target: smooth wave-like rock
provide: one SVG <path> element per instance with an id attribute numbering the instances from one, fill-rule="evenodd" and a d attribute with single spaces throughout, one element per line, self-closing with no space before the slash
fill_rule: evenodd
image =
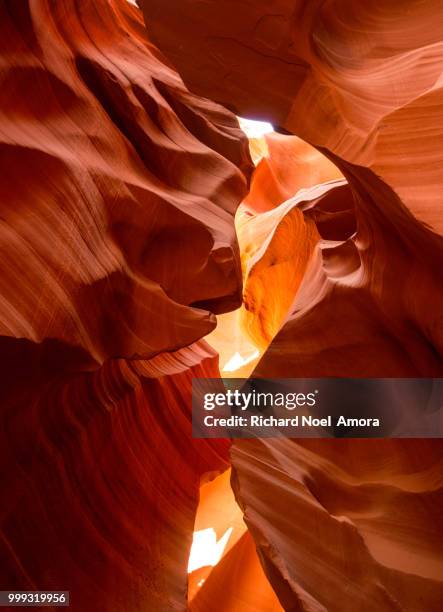
<path id="1" fill-rule="evenodd" d="M 356 234 L 351 234 L 345 218 L 342 233 L 338 222 L 333 234 L 325 235 L 310 263 L 285 329 L 278 335 L 256 371 L 271 376 L 324 376 L 328 375 L 365 376 L 437 376 L 442 372 L 443 330 L 441 285 L 442 281 L 443 241 L 437 234 L 443 215 L 438 196 L 443 185 L 438 143 L 442 122 L 436 119 L 443 106 L 426 107 L 441 91 L 439 76 L 441 43 L 427 25 L 439 14 L 435 3 L 408 2 L 408 11 L 393 4 L 354 10 L 349 3 L 308 4 L 302 12 L 293 1 L 285 0 L 275 8 L 272 4 L 242 2 L 234 24 L 229 17 L 230 2 L 207 2 L 197 11 L 192 1 L 174 2 L 167 9 L 156 0 L 145 0 L 151 15 L 150 31 L 162 49 L 179 68 L 187 83 L 196 91 L 220 100 L 244 116 L 259 115 L 313 144 L 339 168 L 349 184 L 355 204 Z M 420 186 L 421 198 L 417 198 L 417 189 L 405 189 L 413 181 Z M 183 53 L 177 54 L 177 39 L 183 47 Z M 388 47 L 384 42 L 392 26 Z"/>
<path id="2" fill-rule="evenodd" d="M 201 339 L 215 328 L 215 315 L 234 310 L 241 302 L 243 264 L 248 319 L 243 322 L 264 355 L 255 369 L 256 376 L 442 376 L 443 334 L 443 217 L 441 207 L 441 40 L 438 2 L 370 3 L 277 1 L 143 0 L 146 29 L 139 9 L 124 0 L 35 0 L 0 3 L 0 232 L 1 480 L 4 499 L 0 512 L 0 587 L 4 590 L 69 590 L 74 612 L 122 612 L 186 610 L 187 569 L 200 483 L 233 465 L 233 488 L 251 533 L 241 534 L 192 598 L 191 609 L 204 610 L 225 596 L 226 608 L 342 612 L 438 612 L 443 598 L 441 542 L 441 441 L 381 440 L 257 440 L 236 442 L 229 451 L 229 441 L 191 439 L 191 378 L 219 376 L 218 355 Z M 256 142 L 253 159 L 261 157 L 247 196 L 251 161 L 246 141 L 232 112 L 265 118 L 291 137 L 269 136 L 266 148 Z M 235 211 L 244 198 L 249 217 L 239 217 L 240 256 L 234 225 Z M 238 372 L 248 372 L 258 358 L 253 351 L 250 362 L 240 355 Z M 222 341 L 251 348 L 233 333 Z M 289 152 L 295 144 L 300 154 L 296 172 Z M 237 330 L 240 310 L 229 317 L 229 329 Z M 252 536 L 262 565 L 280 603 L 263 577 Z"/>
<path id="3" fill-rule="evenodd" d="M 227 441 L 196 441 L 191 438 L 191 378 L 219 375 L 217 354 L 201 338 L 215 327 L 215 313 L 232 310 L 241 300 L 241 269 L 234 223 L 235 210 L 245 194 L 251 163 L 246 139 L 234 115 L 217 104 L 189 93 L 178 75 L 148 39 L 140 10 L 123 0 L 1 2 L 0 7 L 0 248 L 2 267 L 0 294 L 1 417 L 0 440 L 2 503 L 0 514 L 0 589 L 5 590 L 70 590 L 72 611 L 85 612 L 186 610 L 187 600 L 187 566 L 201 476 L 227 469 Z"/>
<path id="4" fill-rule="evenodd" d="M 192 0 L 174 1 L 167 8 L 157 0 L 145 0 L 144 5 L 151 15 L 150 32 L 193 90 L 221 101 L 244 116 L 260 116 L 315 145 L 340 169 L 350 186 L 355 203 L 356 235 L 335 238 L 336 242 L 323 243 L 305 278 L 285 331 L 276 338 L 258 372 L 265 369 L 267 375 L 329 375 L 366 376 L 438 375 L 442 372 L 443 330 L 441 285 L 442 281 L 443 241 L 434 230 L 442 229 L 443 217 L 439 194 L 443 185 L 439 150 L 442 104 L 436 104 L 441 90 L 441 43 L 437 28 L 428 28 L 440 14 L 436 3 L 409 2 L 405 5 L 374 3 L 362 10 L 347 2 L 311 3 L 303 9 L 292 0 L 274 3 L 241 2 L 234 21 L 230 17 L 232 3 L 209 0 L 196 10 Z"/>
<path id="5" fill-rule="evenodd" d="M 319 440 L 302 441 L 281 439 L 236 441 L 231 452 L 234 490 L 254 539 L 265 570 L 285 610 L 324 612 L 437 611 L 441 606 L 443 564 L 440 545 L 443 492 L 442 463 L 442 444 L 440 440 Z"/>
<path id="6" fill-rule="evenodd" d="M 253 211 L 260 212 L 270 210 L 292 197 L 301 189 L 305 189 L 335 179 L 341 178 L 342 174 L 334 164 L 313 147 L 296 136 L 284 135 L 274 132 L 263 135 L 262 153 L 252 178 L 249 192 L 244 200 L 244 204 Z M 253 157 L 258 155 L 258 147 L 253 140 L 250 146 Z"/>
<path id="7" fill-rule="evenodd" d="M 235 442 L 231 454 L 236 476 L 235 491 L 257 545 L 263 566 L 285 609 L 337 612 L 405 610 L 409 612 L 438 611 L 443 592 L 441 541 L 441 509 L 443 502 L 441 471 L 442 446 L 438 440 L 322 440 L 308 443 L 310 467 L 306 468 L 306 453 L 294 440 Z M 346 175 L 355 205 L 357 232 L 352 226 L 350 215 L 317 215 L 314 222 L 322 237 L 316 244 L 284 324 L 266 350 L 252 375 L 265 378 L 300 377 L 442 377 L 442 320 L 441 267 L 443 263 L 441 238 L 419 223 L 403 205 L 398 196 L 379 179 L 357 167 L 349 167 Z M 315 203 L 305 215 L 316 211 Z M 274 299 L 262 291 L 269 303 Z"/>
<path id="8" fill-rule="evenodd" d="M 243 301 L 240 324 L 259 348 L 266 349 L 281 327 L 289 312 L 315 250 L 322 238 L 343 238 L 344 234 L 353 235 L 355 228 L 352 194 L 345 180 L 337 180 L 300 191 L 297 195 L 271 210 L 253 215 L 242 205 L 237 214 L 237 228 L 241 252 L 244 279 Z"/>
<path id="9" fill-rule="evenodd" d="M 358 232 L 347 237 L 348 228 L 343 224 L 343 240 L 321 240 L 312 258 L 284 326 L 276 336 L 256 370 L 256 375 L 269 377 L 288 376 L 314 377 L 320 376 L 377 377 L 440 377 L 443 371 L 443 294 L 440 289 L 443 279 L 443 239 L 419 223 L 402 204 L 397 195 L 379 179 L 357 167 L 350 167 L 346 175 L 354 193 Z"/>
<path id="10" fill-rule="evenodd" d="M 0 8 L 2 60 L 0 114 L 0 193 L 1 207 L 0 250 L 2 262 L 0 333 L 6 336 L 26 338 L 36 343 L 50 337 L 87 350 L 99 364 L 108 357 L 145 357 L 186 346 L 210 332 L 216 324 L 213 314 L 234 308 L 241 301 L 241 277 L 233 219 L 237 205 L 246 192 L 246 177 L 251 166 L 246 140 L 234 116 L 221 107 L 187 92 L 180 78 L 148 40 L 139 9 L 122 0 L 87 2 L 45 0 L 27 3 L 2 3 Z"/>
<path id="11" fill-rule="evenodd" d="M 441 142 L 443 137 L 442 72 L 442 6 L 438 1 L 372 2 L 362 6 L 349 0 L 298 2 L 294 0 L 263 2 L 244 0 L 238 3 L 214 0 L 197 3 L 193 0 L 142 0 L 149 23 L 151 37 L 174 64 L 191 90 L 223 103 L 241 116 L 261 118 L 294 134 L 311 144 L 331 151 L 339 158 L 371 170 L 395 190 L 413 214 L 439 232 L 443 232 L 443 220 L 441 202 Z"/>
<path id="12" fill-rule="evenodd" d="M 71 608 L 77 612 L 163 610 L 186 610 L 186 571 L 201 477 L 206 473 L 227 469 L 228 441 L 197 441 L 191 438 L 191 377 L 218 376 L 217 354 L 203 341 L 174 353 L 162 354 L 148 361 L 110 360 L 94 372 L 78 372 L 84 353 L 50 339 L 38 345 L 27 340 L 2 338 L 0 346 L 3 367 L 0 394 L 2 413 L 0 444 L 2 460 L 2 488 L 5 493 L 1 511 L 0 565 L 2 590 L 63 590 L 71 592 Z"/>
<path id="13" fill-rule="evenodd" d="M 253 375 L 264 377 L 441 377 L 443 373 L 443 238 L 441 139 L 443 122 L 442 79 L 441 6 L 435 2 L 372 3 L 360 4 L 344 1 L 298 3 L 293 0 L 278 2 L 209 2 L 173 1 L 166 6 L 158 0 L 143 0 L 151 13 L 151 36 L 177 67 L 191 90 L 221 102 L 242 116 L 261 118 L 303 139 L 329 158 L 346 179 L 353 206 L 354 228 L 347 214 L 320 229 L 321 217 L 314 219 L 321 238 L 315 246 L 285 322 L 258 363 Z M 302 444 L 289 440 L 235 441 L 231 453 L 235 473 L 234 490 L 259 551 L 262 564 L 285 609 L 314 612 L 435 611 L 440 610 L 442 598 L 441 511 L 441 442 L 429 440 L 324 440 Z M 280 256 L 288 261 L 294 254 L 292 244 Z"/>

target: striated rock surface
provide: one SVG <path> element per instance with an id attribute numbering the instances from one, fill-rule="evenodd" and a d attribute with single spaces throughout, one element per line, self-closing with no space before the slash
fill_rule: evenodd
<path id="1" fill-rule="evenodd" d="M 82 354 L 67 348 L 57 341 L 48 340 L 39 345 L 26 340 L 3 338 L 1 344 L 3 371 L 0 392 L 2 415 L 0 442 L 2 457 L 2 488 L 5 492 L 1 513 L 0 550 L 1 588 L 11 590 L 70 590 L 72 610 L 84 612 L 103 611 L 184 610 L 186 606 L 186 570 L 201 476 L 206 472 L 222 470 L 227 466 L 227 441 L 196 441 L 191 438 L 191 377 L 218 376 L 217 356 L 203 341 L 174 353 L 160 355 L 148 361 L 111 360 L 96 372 L 78 373 Z"/>
<path id="2" fill-rule="evenodd" d="M 215 315 L 240 307 L 244 274 L 244 307 L 228 316 L 224 345 L 237 343 L 252 354 L 238 358 L 236 372 L 248 373 L 262 352 L 255 376 L 443 376 L 443 271 L 441 44 L 439 3 L 422 1 L 353 3 L 348 0 L 285 1 L 143 0 L 147 32 L 139 9 L 124 0 L 3 1 L 0 5 L 0 225 L 1 483 L 5 498 L 0 511 L 0 588 L 23 590 L 70 590 L 74 612 L 136 612 L 186 609 L 188 561 L 200 482 L 233 464 L 233 488 L 251 534 L 238 530 L 218 566 L 191 577 L 191 609 L 204 611 L 224 600 L 225 610 L 282 609 L 310 612 L 438 612 L 442 599 L 442 450 L 440 441 L 401 440 L 241 441 L 231 447 L 224 440 L 196 441 L 191 438 L 191 378 L 219 376 L 217 354 L 201 339 L 215 328 Z M 264 118 L 293 136 L 271 135 L 252 149 L 258 165 L 247 196 L 251 162 L 246 140 L 232 112 Z M 218 516 L 209 527 L 228 530 L 228 517 Z M 241 261 L 233 219 L 241 200 L 237 227 L 243 256 Z M 249 334 L 252 345 L 238 332 L 239 320 Z M 203 589 L 192 581 L 206 575 Z M 280 602 L 263 577 L 263 568 Z"/>
<path id="3" fill-rule="evenodd" d="M 123 0 L 0 2 L 0 248 L 2 267 L 0 294 L 1 414 L 0 438 L 2 505 L 0 512 L 0 589 L 71 591 L 71 609 L 80 612 L 118 612 L 185 610 L 187 591 L 186 571 L 201 476 L 227 469 L 227 441 L 199 442 L 191 439 L 191 377 L 219 375 L 217 354 L 201 338 L 215 327 L 215 313 L 230 310 L 241 302 L 241 270 L 233 214 L 245 193 L 251 164 L 246 140 L 234 115 L 216 104 L 188 92 L 177 74 L 148 39 L 140 10 Z"/>
<path id="4" fill-rule="evenodd" d="M 443 181 L 440 147 L 443 104 L 436 103 L 442 90 L 439 78 L 443 64 L 438 28 L 429 28 L 440 13 L 436 4 L 411 1 L 405 5 L 374 3 L 362 10 L 346 2 L 300 4 L 289 0 L 272 3 L 240 2 L 234 22 L 229 16 L 233 3 L 207 1 L 196 10 L 193 1 L 173 2 L 167 9 L 156 0 L 145 0 L 151 14 L 150 33 L 179 68 L 187 83 L 196 91 L 225 102 L 244 116 L 259 115 L 313 144 L 336 165 L 348 181 L 355 206 L 354 234 L 348 219 L 337 220 L 332 233 L 324 233 L 291 309 L 292 315 L 257 369 L 257 375 L 356 376 L 439 375 L 442 371 L 443 330 L 441 285 L 442 281 L 443 242 L 435 230 L 441 229 L 443 215 L 439 195 Z M 295 257 L 293 244 L 283 257 L 288 260 Z M 283 172 L 286 159 L 273 157 Z M 406 187 L 412 183 L 420 186 L 420 194 Z M 280 198 L 271 195 L 271 205 Z M 258 301 L 263 289 L 257 286 Z M 266 205 L 258 200 L 259 211 Z M 253 291 L 247 301 L 255 301 Z"/>
<path id="5" fill-rule="evenodd" d="M 438 611 L 443 594 L 441 532 L 443 493 L 441 473 L 442 446 L 439 440 L 320 440 L 303 444 L 290 440 L 236 441 L 231 453 L 235 476 L 234 489 L 258 548 L 262 564 L 285 610 L 342 612 L 391 610 Z M 303 376 L 441 377 L 443 332 L 441 287 L 442 239 L 414 219 L 395 193 L 368 171 L 348 165 L 345 175 L 350 185 L 341 187 L 354 197 L 357 231 L 352 227 L 350 207 L 326 216 L 318 201 L 302 214 L 311 217 L 321 237 L 315 246 L 285 322 L 265 352 L 253 374 L 264 378 Z M 277 295 L 249 285 L 254 297 L 265 296 L 265 307 Z M 301 249 L 283 251 L 287 259 Z M 285 208 L 286 203 L 259 218 Z M 272 278 L 271 265 L 266 272 Z"/>
<path id="6" fill-rule="evenodd" d="M 440 440 L 317 440 L 298 442 L 288 439 L 239 441 L 234 444 L 231 456 L 234 469 L 233 486 L 266 571 L 284 608 L 309 612 L 378 612 L 382 610 L 415 612 L 440 610 L 442 590 L 443 561 L 440 548 L 443 492 L 442 463 L 442 445 Z"/>
<path id="7" fill-rule="evenodd" d="M 315 247 L 321 239 L 340 239 L 355 232 L 356 225 L 353 194 L 345 180 L 334 180 L 310 186 L 315 180 L 341 174 L 336 166 L 320 153 L 296 137 L 285 136 L 272 132 L 260 137 L 254 135 L 249 141 L 252 156 L 257 166 L 252 176 L 250 191 L 236 212 L 236 228 L 240 249 L 243 277 L 243 303 L 239 310 L 219 316 L 217 328 L 206 338 L 219 352 L 224 376 L 247 376 L 251 374 L 259 357 L 265 350 L 278 331 L 289 312 Z M 286 195 L 294 192 L 298 192 L 286 200 Z"/>
<path id="8" fill-rule="evenodd" d="M 293 133 L 314 146 L 326 148 L 342 159 L 370 169 L 392 187 L 415 215 L 438 231 L 443 231 L 440 191 L 441 181 L 441 144 L 443 140 L 442 71 L 442 5 L 436 1 L 407 0 L 401 3 L 376 1 L 362 5 L 347 0 L 300 2 L 296 0 L 274 0 L 270 2 L 209 0 L 197 3 L 193 0 L 143 0 L 152 38 L 174 63 L 191 90 L 224 103 L 242 116 L 264 119 Z"/>
<path id="9" fill-rule="evenodd" d="M 241 277 L 233 220 L 236 206 L 246 191 L 246 178 L 250 165 L 247 144 L 235 118 L 220 106 L 191 94 L 146 37 L 140 11 L 123 0 L 39 2 L 22 3 L 4 2 L 0 6 L 1 40 L 0 162 L 2 170 L 0 181 L 1 216 L 0 245 L 2 263 L 0 334 L 38 342 L 53 337 L 71 346 L 83 347 L 100 364 L 106 357 L 150 357 L 162 351 L 180 349 L 208 333 L 215 325 L 213 313 L 233 309 L 241 300 Z"/>
<path id="10" fill-rule="evenodd" d="M 144 0 L 151 13 L 151 35 L 177 67 L 192 90 L 226 104 L 241 116 L 262 118 L 316 147 L 340 170 L 347 182 L 348 204 L 332 218 L 326 214 L 311 216 L 319 204 L 297 216 L 300 224 L 314 221 L 319 236 L 305 262 L 303 277 L 292 288 L 293 299 L 286 319 L 253 373 L 262 377 L 433 377 L 443 376 L 443 251 L 442 168 L 441 149 L 443 120 L 441 6 L 435 2 L 373 2 L 362 5 L 345 1 L 209 2 L 175 1 L 166 6 L 157 0 Z M 314 612 L 439 611 L 443 597 L 441 531 L 442 484 L 440 440 L 322 440 L 303 444 L 289 440 L 236 441 L 231 451 L 236 496 L 257 545 L 262 564 L 285 609 Z M 279 204 L 284 194 L 266 181 L 271 198 L 258 201 L 257 210 L 271 210 L 262 232 L 268 239 L 268 260 L 262 257 L 264 283 L 249 282 L 249 303 L 259 303 L 252 327 L 259 338 L 271 337 L 272 315 L 257 319 L 273 302 L 276 291 L 266 293 L 266 283 L 272 284 L 273 249 L 281 248 L 277 261 L 299 261 L 300 249 L 288 238 L 272 245 L 275 220 L 288 204 Z"/>
<path id="11" fill-rule="evenodd" d="M 381 181 L 360 168 L 350 167 L 348 177 L 354 193 L 358 230 L 354 235 L 347 236 L 350 227 L 343 224 L 343 237 L 339 240 L 339 225 L 334 228 L 335 240 L 322 240 L 311 260 L 285 325 L 277 335 L 257 369 L 256 375 L 271 377 L 281 376 L 420 377 L 440 377 L 443 371 L 443 295 L 440 289 L 442 283 L 443 239 L 416 221 L 395 194 Z M 430 298 L 434 307 L 428 307 Z"/>
<path id="12" fill-rule="evenodd" d="M 300 191 L 297 195 L 271 210 L 260 214 L 251 214 L 243 207 L 239 210 L 237 218 L 237 228 L 242 257 L 244 277 L 243 303 L 241 324 L 258 348 L 265 350 L 279 330 L 290 309 L 315 250 L 322 237 L 336 238 L 342 237 L 344 232 L 352 234 L 355 229 L 354 206 L 352 195 L 346 181 L 342 180 L 315 186 L 310 189 Z"/>

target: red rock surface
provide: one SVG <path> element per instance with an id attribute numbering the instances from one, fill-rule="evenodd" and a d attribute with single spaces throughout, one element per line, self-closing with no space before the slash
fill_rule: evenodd
<path id="1" fill-rule="evenodd" d="M 268 2 L 221 0 L 172 0 L 166 3 L 161 0 L 141 0 L 149 17 L 149 30 L 152 38 L 176 66 L 191 90 L 224 103 L 242 116 L 263 119 L 296 135 L 312 145 L 328 149 L 344 160 L 369 168 L 393 188 L 417 217 L 439 231 L 443 231 L 440 191 L 441 181 L 441 144 L 443 136 L 441 63 L 442 49 L 442 4 L 437 1 L 406 0 L 402 2 L 374 0 L 363 5 L 347 0 L 322 1 L 272 0 Z"/>
<path id="2" fill-rule="evenodd" d="M 351 611 L 377 612 L 381 610 L 438 611 L 441 604 L 443 562 L 441 553 L 442 489 L 442 445 L 440 440 L 315 440 L 300 442 L 290 439 L 237 441 L 231 453 L 234 470 L 234 489 L 268 575 L 284 609 L 314 612 L 336 612 Z"/>
<path id="3" fill-rule="evenodd" d="M 438 612 L 442 599 L 442 446 L 439 440 L 260 440 L 236 442 L 230 450 L 227 440 L 196 441 L 191 438 L 191 378 L 219 376 L 218 356 L 202 338 L 214 330 L 217 314 L 227 313 L 226 324 L 210 336 L 229 350 L 260 347 L 256 376 L 443 376 L 443 271 L 441 44 L 439 3 L 418 1 L 353 3 L 348 0 L 314 1 L 143 0 L 144 14 L 125 0 L 6 0 L 0 4 L 0 249 L 2 264 L 0 291 L 0 448 L 3 501 L 0 511 L 0 590 L 70 590 L 73 612 L 121 612 L 186 610 L 187 569 L 193 529 L 212 527 L 218 536 L 233 524 L 238 531 L 213 571 L 201 566 L 190 579 L 189 608 L 196 611 L 254 612 L 285 609 L 308 612 Z M 246 140 L 232 111 L 269 120 L 282 131 L 253 146 L 254 157 L 262 156 L 247 192 L 252 165 Z M 233 465 L 233 489 L 250 532 L 244 531 L 227 490 L 227 472 L 211 502 L 202 490 L 200 513 L 196 513 L 201 483 Z M 258 355 L 240 361 L 239 373 L 250 373 Z M 243 200 L 237 219 L 238 245 L 233 216 Z"/>
<path id="4" fill-rule="evenodd" d="M 395 193 L 379 180 L 358 168 L 350 168 L 348 178 L 354 189 L 358 229 L 355 235 L 347 236 L 348 227 L 340 239 L 322 241 L 311 261 L 291 309 L 291 314 L 258 366 L 257 375 L 280 376 L 421 377 L 442 375 L 443 335 L 443 295 L 439 288 L 442 282 L 443 240 L 414 219 Z M 429 307 L 430 295 L 433 307 Z"/>
<path id="5" fill-rule="evenodd" d="M 80 612 L 186 609 L 186 572 L 201 476 L 227 468 L 227 441 L 200 442 L 191 439 L 190 402 L 192 376 L 218 376 L 218 356 L 205 342 L 195 342 L 215 327 L 215 313 L 231 309 L 241 302 L 241 271 L 233 215 L 246 190 L 251 163 L 246 139 L 233 114 L 214 103 L 189 93 L 175 71 L 148 40 L 140 11 L 124 0 L 39 0 L 28 2 L 3 2 L 0 6 L 1 91 L 0 104 L 0 248 L 2 261 L 0 319 L 2 375 L 0 381 L 1 409 L 0 447 L 3 501 L 0 513 L 0 589 L 71 591 L 71 609 Z"/>
<path id="6" fill-rule="evenodd" d="M 108 357 L 148 357 L 189 344 L 212 330 L 216 322 L 211 312 L 225 311 L 240 303 L 241 281 L 233 219 L 236 206 L 246 191 L 246 180 L 239 168 L 248 171 L 250 163 L 245 139 L 234 116 L 220 107 L 187 92 L 180 79 L 148 41 L 139 10 L 123 0 L 97 2 L 66 0 L 54 3 L 47 0 L 28 3 L 1 3 L 1 31 L 2 77 L 0 154 L 2 171 L 0 194 L 2 204 L 1 253 L 3 264 L 1 334 L 39 342 L 48 336 L 85 349 L 99 362 Z"/>
<path id="7" fill-rule="evenodd" d="M 301 189 L 305 189 L 335 179 L 343 177 L 338 168 L 317 150 L 296 136 L 283 135 L 273 132 L 263 136 L 264 151 L 253 175 L 249 192 L 244 201 L 245 205 L 254 211 L 261 212 L 271 209 L 289 199 Z M 251 148 L 254 153 L 254 141 Z"/>
<path id="8" fill-rule="evenodd" d="M 316 203 L 303 213 L 305 223 L 313 219 L 321 238 L 314 247 L 300 284 L 295 283 L 286 320 L 255 369 L 254 376 L 440 377 L 443 372 L 443 239 L 441 140 L 443 122 L 442 85 L 441 6 L 433 2 L 371 2 L 364 5 L 343 1 L 206 2 L 174 1 L 166 6 L 157 0 L 144 0 L 151 16 L 151 36 L 177 67 L 191 90 L 226 104 L 242 116 L 262 118 L 314 145 L 336 165 L 348 182 L 348 203 L 331 217 Z M 236 442 L 231 452 L 235 473 L 234 487 L 266 572 L 286 610 L 343 612 L 392 610 L 439 611 L 443 597 L 441 531 L 442 483 L 440 442 L 428 440 L 320 441 L 302 445 L 292 440 Z M 277 204 L 261 231 L 268 241 L 262 274 L 273 278 L 272 263 L 298 259 L 300 252 L 290 239 L 272 246 L 275 218 L 290 205 L 278 203 L 282 195 L 272 187 L 270 200 L 259 201 L 257 210 L 266 210 Z M 264 284 L 249 284 L 248 302 L 260 304 L 257 316 L 272 308 L 278 286 L 288 305 L 287 289 L 279 279 L 268 293 Z M 270 320 L 269 314 L 261 324 L 255 327 L 265 330 Z"/>
<path id="9" fill-rule="evenodd" d="M 71 594 L 71 608 L 76 611 L 118 610 L 184 610 L 186 605 L 186 572 L 201 475 L 227 468 L 227 441 L 196 441 L 191 438 L 191 381 L 193 376 L 218 376 L 217 357 L 204 341 L 174 353 L 160 355 L 149 361 L 110 360 L 98 372 L 78 373 L 83 354 L 67 349 L 59 341 L 48 340 L 39 345 L 26 340 L 2 338 L 3 373 L 0 394 L 2 410 L 2 427 L 0 432 L 3 501 L 1 511 L 0 561 L 2 590 L 68 590 Z"/>

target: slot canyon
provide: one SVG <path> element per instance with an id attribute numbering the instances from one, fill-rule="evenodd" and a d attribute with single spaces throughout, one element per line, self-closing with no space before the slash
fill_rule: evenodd
<path id="1" fill-rule="evenodd" d="M 68 591 L 73 612 L 438 612 L 443 606 L 443 443 L 441 438 L 313 439 L 290 438 L 198 439 L 192 436 L 192 381 L 196 378 L 443 378 L 443 4 L 431 0 L 0 0 L 0 77 L 1 423 L 0 591 Z"/>

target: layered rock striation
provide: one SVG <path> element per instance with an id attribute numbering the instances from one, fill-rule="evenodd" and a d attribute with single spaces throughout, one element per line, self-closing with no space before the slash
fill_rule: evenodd
<path id="1" fill-rule="evenodd" d="M 442 600 L 441 509 L 442 505 L 441 444 L 439 440 L 294 440 L 198 441 L 191 438 L 191 378 L 219 376 L 218 355 L 202 338 L 214 330 L 217 315 L 238 309 L 216 333 L 227 348 L 237 342 L 253 354 L 237 372 L 250 373 L 262 377 L 441 377 L 443 372 L 443 216 L 441 206 L 442 50 L 438 2 L 371 2 L 364 6 L 344 0 L 330 2 L 143 0 L 145 24 L 140 9 L 124 0 L 37 0 L 0 3 L 0 248 L 2 267 L 0 294 L 0 445 L 3 503 L 0 513 L 0 586 L 2 590 L 70 590 L 72 610 L 116 612 L 183 610 L 187 608 L 187 568 L 200 484 L 232 465 L 232 487 L 250 533 L 240 530 L 200 590 L 193 584 L 191 609 L 205 611 L 224 596 L 226 610 L 282 609 L 312 612 L 438 611 Z M 248 192 L 252 168 L 247 142 L 232 111 L 269 120 L 280 131 L 253 145 L 257 166 Z M 227 526 L 221 502 L 215 526 Z"/>
<path id="2" fill-rule="evenodd" d="M 246 324 L 256 342 L 269 345 L 253 373 L 260 377 L 441 377 L 443 370 L 443 326 L 442 311 L 443 217 L 440 194 L 443 181 L 441 159 L 442 79 L 441 8 L 434 2 L 372 3 L 362 6 L 349 2 L 238 2 L 204 2 L 197 8 L 191 0 L 172 2 L 167 8 L 156 0 L 144 0 L 145 10 L 151 14 L 151 36 L 177 67 L 190 89 L 224 103 L 241 115 L 270 121 L 281 133 L 292 133 L 315 147 L 337 167 L 346 180 L 334 209 L 322 209 L 321 198 L 306 207 L 300 192 L 292 201 L 269 173 L 269 198 L 258 198 L 255 214 L 245 221 L 263 237 L 252 250 L 251 265 L 245 286 L 246 305 L 254 305 Z M 302 443 L 291 440 L 236 441 L 231 452 L 236 496 L 257 546 L 262 564 L 285 609 L 312 611 L 438 610 L 442 596 L 441 565 L 441 443 L 437 440 L 333 440 Z M 303 264 L 301 256 L 308 243 L 302 235 L 296 245 L 292 228 L 281 241 L 277 239 L 285 225 L 312 226 L 312 241 Z M 299 281 L 283 284 L 278 268 L 279 262 L 291 262 L 289 277 Z M 284 173 L 285 159 L 278 167 Z"/>
<path id="3" fill-rule="evenodd" d="M 239 253 L 234 227 L 234 212 L 246 192 L 251 163 L 246 140 L 233 114 L 214 103 L 190 93 L 172 67 L 148 39 L 140 10 L 123 0 L 1 2 L 0 6 L 0 154 L 1 260 L 0 347 L 2 360 L 0 449 L 4 498 L 0 515 L 0 585 L 3 590 L 70 590 L 73 611 L 185 610 L 187 590 L 186 570 L 201 476 L 227 469 L 227 441 L 201 442 L 191 440 L 191 377 L 218 376 L 218 356 L 201 338 L 215 327 L 215 314 L 240 305 L 242 281 Z"/>
<path id="4" fill-rule="evenodd" d="M 48 1 L 26 3 L 3 2 L 1 8 L 2 95 L 0 108 L 2 177 L 0 187 L 2 206 L 1 250 L 3 265 L 1 334 L 38 342 L 50 337 L 85 350 L 99 363 L 109 357 L 151 357 L 160 352 L 187 346 L 215 327 L 214 313 L 232 308 L 241 301 L 241 278 L 233 218 L 238 203 L 245 192 L 250 163 L 246 140 L 234 117 L 218 105 L 188 93 L 179 77 L 148 40 L 138 9 L 123 0 L 91 2 L 68 0 L 55 3 Z"/>

